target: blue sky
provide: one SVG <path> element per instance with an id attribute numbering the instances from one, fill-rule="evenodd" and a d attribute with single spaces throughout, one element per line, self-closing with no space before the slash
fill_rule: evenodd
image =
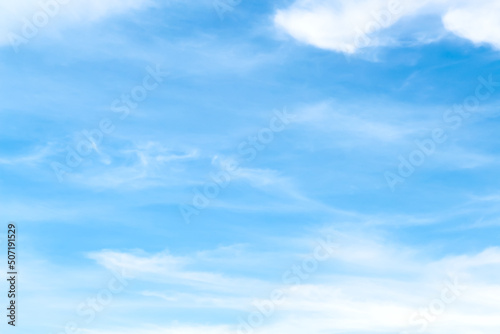
<path id="1" fill-rule="evenodd" d="M 18 327 L 4 329 L 21 333 L 141 334 L 364 333 L 498 333 L 500 251 L 497 235 L 499 228 L 499 181 L 500 29 L 500 6 L 496 1 L 430 0 L 411 3 L 379 0 L 193 1 L 118 0 L 5 2 L 0 0 L 0 96 L 0 218 L 18 223 L 20 284 Z M 293 268 L 308 266 L 314 265 L 307 275 L 291 274 Z M 273 290 L 284 293 L 279 302 L 270 302 Z M 327 260 L 314 255 L 318 247 L 327 251 Z M 271 306 L 270 315 L 255 305 Z"/>

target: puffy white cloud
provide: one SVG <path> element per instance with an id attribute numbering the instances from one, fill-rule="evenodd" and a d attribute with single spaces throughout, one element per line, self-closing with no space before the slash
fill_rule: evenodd
<path id="1" fill-rule="evenodd" d="M 500 49 L 500 1 L 486 1 L 464 2 L 461 6 L 449 10 L 443 17 L 443 22 L 446 29 L 461 37 L 468 39 L 477 44 L 487 43 L 493 45 L 495 48 Z"/>
<path id="2" fill-rule="evenodd" d="M 389 6 L 385 0 L 359 0 L 353 1 L 343 0 L 339 1 L 317 0 L 298 0 L 288 9 L 278 11 L 275 17 L 276 25 L 298 40 L 322 48 L 349 53 L 353 53 L 360 47 L 372 45 L 376 43 L 368 35 L 391 25 L 399 19 L 403 11 L 402 5 L 395 1 L 391 1 Z"/>
<path id="3" fill-rule="evenodd" d="M 490 0 L 486 0 L 474 2 L 468 1 L 434 0 L 407 2 L 396 0 L 297 0 L 291 6 L 276 13 L 274 20 L 276 26 L 299 41 L 324 49 L 347 53 L 353 53 L 364 47 L 383 45 L 389 41 L 382 41 L 379 33 L 393 25 L 404 17 L 415 15 L 434 15 L 442 17 L 444 28 L 457 35 L 468 39 L 476 43 L 488 43 L 500 49 L 500 3 Z M 434 39 L 429 38 L 415 42 L 423 42 Z M 435 31 L 435 35 L 440 37 L 440 32 Z"/>

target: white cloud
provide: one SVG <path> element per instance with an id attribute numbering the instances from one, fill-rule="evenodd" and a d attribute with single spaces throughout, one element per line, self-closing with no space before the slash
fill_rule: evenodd
<path id="1" fill-rule="evenodd" d="M 375 46 L 378 42 L 373 39 L 371 34 L 388 27 L 398 21 L 401 16 L 415 6 L 411 4 L 404 7 L 397 1 L 375 0 L 342 0 L 338 1 L 326 0 L 297 0 L 290 8 L 278 11 L 275 17 L 275 24 L 293 37 L 302 42 L 310 44 L 320 48 L 349 53 L 353 53 L 362 46 Z"/>
<path id="2" fill-rule="evenodd" d="M 500 303 L 498 296 L 500 288 L 495 278 L 500 264 L 500 248 L 489 248 L 477 254 L 451 256 L 433 261 L 426 259 L 416 250 L 402 250 L 396 245 L 387 244 L 387 240 L 375 240 L 347 234 L 339 234 L 338 238 L 347 238 L 341 242 L 338 254 L 329 262 L 321 263 L 320 268 L 299 286 L 279 285 L 285 296 L 281 303 L 274 305 L 275 311 L 253 332 L 261 334 L 282 333 L 298 334 L 306 332 L 313 333 L 339 333 L 343 332 L 362 333 L 385 333 L 416 332 L 421 328 L 409 319 L 422 310 L 431 307 L 436 299 L 442 298 L 442 290 L 451 284 L 459 291 L 455 300 L 446 304 L 446 309 L 427 324 L 427 333 L 446 334 L 454 332 L 496 334 L 500 321 L 496 314 Z M 164 307 L 185 308 L 211 307 L 238 310 L 244 319 L 257 310 L 251 303 L 265 303 L 270 292 L 255 294 L 254 285 L 264 285 L 264 281 L 256 281 L 251 285 L 240 285 L 240 289 L 234 289 L 231 294 L 204 295 L 197 291 L 173 295 L 160 292 L 148 291 L 142 293 L 143 298 L 158 298 Z M 223 325 L 201 326 L 192 323 L 188 324 L 160 325 L 156 327 L 145 326 L 134 329 L 117 329 L 109 331 L 83 331 L 89 334 L 102 334 L 138 332 L 155 334 L 178 333 L 237 333 L 239 320 L 235 319 Z M 170 265 L 172 257 L 161 254 L 142 256 L 140 262 L 126 254 L 121 266 L 146 268 L 149 274 L 139 278 L 151 281 L 151 273 L 156 272 L 166 277 L 177 276 L 178 280 L 188 277 Z M 234 287 L 245 283 L 243 279 L 228 278 L 220 282 L 221 286 L 230 283 Z M 259 258 L 264 262 L 273 260 L 267 255 L 253 253 L 246 256 Z M 109 253 L 100 254 L 109 259 L 118 255 Z M 240 303 L 249 303 L 246 310 Z M 350 273 L 342 272 L 348 265 Z M 138 307 L 145 307 L 140 301 Z M 228 253 L 228 261 L 232 256 Z"/>
<path id="3" fill-rule="evenodd" d="M 310 236 L 297 238 L 283 238 L 279 244 L 279 252 L 268 253 L 259 247 L 225 247 L 180 256 L 162 252 L 158 253 L 106 251 L 94 252 L 89 256 L 105 268 L 133 274 L 125 293 L 119 295 L 107 308 L 103 323 L 84 324 L 81 318 L 76 319 L 85 334 L 130 334 L 134 333 L 157 334 L 238 334 L 239 317 L 246 319 L 258 309 L 253 304 L 266 302 L 274 289 L 281 289 L 284 293 L 283 301 L 275 306 L 275 311 L 252 333 L 259 334 L 287 333 L 291 334 L 312 333 L 417 333 L 419 327 L 410 324 L 409 319 L 415 312 L 428 307 L 435 298 L 440 298 L 442 290 L 449 281 L 448 272 L 457 275 L 459 285 L 465 287 L 457 299 L 446 306 L 445 311 L 429 324 L 426 333 L 435 334 L 464 333 L 497 334 L 500 320 L 497 315 L 500 304 L 500 286 L 496 277 L 500 266 L 500 248 L 488 248 L 481 252 L 449 256 L 432 260 L 422 247 L 411 249 L 393 243 L 385 237 L 365 231 L 364 233 L 350 232 L 336 233 L 332 228 L 326 228 L 321 235 L 332 235 L 336 248 L 333 259 L 322 261 L 299 286 L 283 283 L 281 274 L 310 255 L 318 240 Z M 112 277 L 111 273 L 80 265 L 56 265 L 37 259 L 28 259 L 26 288 L 30 306 L 49 295 L 54 302 L 42 311 L 33 307 L 26 310 L 31 318 L 38 319 L 40 314 L 54 313 L 61 324 L 73 318 L 75 307 L 101 290 L 104 278 Z M 196 317 L 199 312 L 228 312 L 221 320 L 209 323 Z M 234 273 L 240 268 L 267 273 L 261 280 L 251 279 L 244 272 Z M 144 312 L 162 315 L 155 319 L 144 317 Z M 180 321 L 171 321 L 180 314 L 185 314 Z M 70 311 L 69 318 L 61 318 L 61 314 Z"/>
<path id="4" fill-rule="evenodd" d="M 212 164 L 223 170 L 227 170 L 227 166 L 232 164 L 238 166 L 238 167 L 235 171 L 231 173 L 231 179 L 244 181 L 248 183 L 253 187 L 260 189 L 268 189 L 271 187 L 277 187 L 288 190 L 292 187 L 291 181 L 281 175 L 278 171 L 270 169 L 249 168 L 243 167 L 239 167 L 237 160 L 232 158 L 227 158 L 216 156 L 212 159 Z"/>
<path id="5" fill-rule="evenodd" d="M 12 157 L 0 157 L 0 165 L 8 165 L 17 167 L 23 165 L 36 165 L 46 160 L 47 157 L 53 154 L 53 144 L 49 143 L 48 145 L 40 147 L 35 148 L 33 152 L 24 155 Z"/>
<path id="6" fill-rule="evenodd" d="M 459 6 L 448 11 L 443 17 L 443 22 L 446 29 L 461 37 L 468 39 L 477 44 L 483 44 L 485 43 L 493 45 L 495 48 L 500 49 L 500 2 L 488 0 L 474 1 L 464 2 Z"/>
<path id="7" fill-rule="evenodd" d="M 169 272 L 178 268 L 181 264 L 185 262 L 182 258 L 175 257 L 165 253 L 161 253 L 150 257 L 142 256 L 138 254 L 120 253 L 106 250 L 98 253 L 90 253 L 89 257 L 95 260 L 101 265 L 109 269 L 114 269 L 119 268 L 119 272 L 124 272 L 124 276 L 133 276 L 139 273 L 162 273 Z"/>
<path id="8" fill-rule="evenodd" d="M 377 141 L 389 143 L 392 142 L 399 142 L 408 137 L 418 132 L 422 125 L 417 122 L 412 122 L 411 127 L 398 120 L 387 120 L 388 116 L 377 110 L 373 111 L 374 108 L 370 108 L 370 114 L 359 110 L 359 106 L 353 105 L 348 106 L 336 104 L 330 101 L 324 101 L 319 103 L 306 106 L 298 111 L 296 115 L 296 122 L 304 125 L 308 125 L 331 134 L 335 134 L 342 135 L 343 141 L 354 140 L 369 142 Z M 382 108 L 386 109 L 393 106 L 386 105 Z"/>
<path id="9" fill-rule="evenodd" d="M 457 35 L 470 40 L 475 43 L 488 43 L 500 49 L 500 3 L 491 0 L 471 1 L 432 0 L 408 2 L 399 0 L 296 0 L 290 7 L 278 11 L 274 18 L 275 25 L 299 41 L 324 49 L 347 53 L 353 53 L 364 47 L 377 46 L 391 43 L 390 39 L 382 40 L 379 33 L 395 24 L 402 18 L 414 15 L 434 15 L 442 18 L 444 27 L 449 31 Z M 433 41 L 433 38 L 425 38 L 417 42 Z M 435 31 L 435 36 L 441 36 L 440 32 Z"/>
<path id="10" fill-rule="evenodd" d="M 255 285 L 256 281 L 249 279 L 238 279 L 228 278 L 221 274 L 202 271 L 194 271 L 187 268 L 189 263 L 196 260 L 195 258 L 177 257 L 164 253 L 150 255 L 142 252 L 130 253 L 125 253 L 107 250 L 99 252 L 89 253 L 89 258 L 93 259 L 101 265 L 110 270 L 120 273 L 126 277 L 166 284 L 177 284 L 205 289 L 215 291 L 231 291 L 236 292 L 241 290 L 241 286 Z"/>
<path id="11" fill-rule="evenodd" d="M 65 179 L 76 184 L 92 188 L 102 189 L 125 188 L 145 188 L 177 184 L 186 178 L 184 162 L 197 160 L 200 156 L 198 149 L 173 150 L 157 142 L 148 142 L 141 144 L 135 144 L 130 148 L 115 148 L 110 146 L 103 149 L 95 148 L 99 156 L 101 164 L 82 166 L 65 175 Z M 93 157 L 89 156 L 83 163 L 91 162 Z"/>

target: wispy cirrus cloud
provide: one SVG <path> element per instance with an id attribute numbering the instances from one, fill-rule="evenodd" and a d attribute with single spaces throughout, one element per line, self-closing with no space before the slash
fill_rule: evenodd
<path id="1" fill-rule="evenodd" d="M 101 148 L 94 148 L 97 154 L 96 163 L 88 162 L 66 175 L 68 181 L 74 184 L 86 187 L 101 189 L 115 189 L 119 188 L 132 189 L 163 186 L 183 183 L 176 177 L 185 173 L 187 163 L 197 160 L 201 158 L 199 151 L 195 149 L 175 150 L 159 142 L 131 143 L 128 141 Z"/>
<path id="2" fill-rule="evenodd" d="M 184 265 L 198 266 L 196 256 L 178 258 L 174 256 L 163 254 L 143 254 L 139 256 L 124 252 L 105 251 L 92 253 L 91 257 L 109 269 L 116 270 L 125 269 L 135 273 L 135 279 L 155 282 L 154 287 L 142 292 L 137 301 L 140 306 L 142 299 L 158 298 L 165 308 L 189 308 L 232 309 L 239 312 L 252 309 L 252 304 L 266 303 L 265 290 L 278 286 L 285 292 L 285 296 L 257 332 L 266 334 L 279 332 L 300 333 L 307 329 L 314 332 L 331 331 L 348 331 L 358 333 L 418 331 L 424 328 L 434 333 L 446 333 L 460 328 L 471 331 L 480 329 L 483 333 L 492 334 L 500 323 L 494 312 L 500 304 L 500 299 L 495 297 L 485 298 L 487 291 L 500 291 L 493 274 L 500 266 L 500 249 L 492 247 L 476 253 L 429 258 L 427 251 L 402 246 L 383 238 L 368 238 L 357 233 L 344 232 L 335 234 L 339 246 L 333 257 L 314 274 L 311 282 L 287 286 L 279 283 L 281 277 L 271 280 L 252 280 L 252 293 L 246 289 L 236 289 L 247 279 L 226 273 L 225 278 L 217 274 L 187 270 Z M 140 328 L 155 334 L 173 332 L 198 334 L 204 331 L 245 331 L 236 316 L 233 322 L 227 321 L 222 325 L 212 325 L 205 328 L 202 323 L 144 325 Z M 175 292 L 169 288 L 170 284 L 189 284 L 192 279 L 209 284 L 196 284 L 196 289 L 202 289 L 203 293 L 189 291 Z M 254 260 L 258 258 L 264 263 L 273 261 L 273 255 L 244 250 L 241 265 L 245 265 L 245 258 Z M 447 296 L 455 296 L 452 302 L 448 302 L 445 311 L 436 313 L 433 304 L 435 300 L 443 298 L 442 291 L 447 291 Z M 234 289 L 225 289 L 227 295 L 213 294 L 217 289 L 212 279 Z M 116 327 L 100 331 L 87 329 L 85 333 L 116 333 L 124 329 Z M 218 261 L 232 261 L 230 252 L 226 252 L 226 260 L 219 255 Z M 424 309 L 429 311 L 432 318 L 426 321 Z M 479 316 L 482 320 L 480 324 L 476 321 Z M 287 254 L 295 254 L 289 248 Z M 140 275 L 145 271 L 150 275 Z"/>
<path id="3" fill-rule="evenodd" d="M 0 156 L 0 165 L 17 166 L 17 167 L 24 166 L 31 166 L 43 163 L 48 157 L 52 156 L 55 152 L 53 143 L 49 143 L 48 145 L 44 146 L 34 147 L 31 152 L 24 155 L 8 156 Z"/>
<path id="4" fill-rule="evenodd" d="M 410 125 L 402 119 L 398 119 L 397 115 L 390 115 L 392 119 L 389 119 L 388 114 L 372 107 L 367 110 L 362 106 L 354 104 L 345 104 L 341 105 L 332 101 L 325 101 L 299 108 L 296 117 L 296 122 L 304 126 L 312 127 L 334 135 L 336 134 L 343 137 L 343 142 L 354 141 L 360 142 L 365 141 L 376 141 L 390 143 L 400 142 L 409 137 L 413 136 L 424 129 L 425 123 L 421 121 L 412 120 Z M 384 108 L 391 108 L 391 106 L 385 105 Z"/>

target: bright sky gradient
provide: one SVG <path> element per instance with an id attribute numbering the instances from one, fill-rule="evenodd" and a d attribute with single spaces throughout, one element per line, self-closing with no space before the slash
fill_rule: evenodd
<path id="1" fill-rule="evenodd" d="M 495 0 L 437 0 L 415 1 L 357 0 L 167 0 L 21 0 L 0 0 L 0 221 L 18 223 L 20 288 L 18 328 L 1 323 L 2 332 L 22 334 L 304 334 L 410 334 L 423 329 L 432 334 L 498 334 L 500 301 L 500 177 L 500 2 Z M 328 259 L 317 260 L 318 247 L 336 244 Z M 282 293 L 279 303 L 268 304 L 276 290 Z M 110 283 L 126 282 L 122 289 L 110 289 Z"/>

